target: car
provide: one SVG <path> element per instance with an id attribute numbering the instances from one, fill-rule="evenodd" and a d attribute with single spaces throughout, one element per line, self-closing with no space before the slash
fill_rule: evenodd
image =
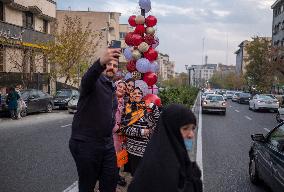
<path id="1" fill-rule="evenodd" d="M 201 96 L 201 101 L 203 101 L 208 94 L 215 94 L 215 92 L 204 92 Z"/>
<path id="2" fill-rule="evenodd" d="M 71 113 L 76 113 L 77 111 L 77 106 L 79 98 L 79 94 L 78 96 L 73 96 L 71 100 L 68 102 L 68 107 L 67 105 L 68 111 L 71 115 Z"/>
<path id="3" fill-rule="evenodd" d="M 63 109 L 67 109 L 68 105 L 68 103 L 72 98 L 74 95 L 75 97 L 79 96 L 79 91 L 78 91 L 74 89 L 60 89 L 62 90 L 58 90 L 55 95 L 53 100 L 54 102 L 55 109 L 56 108 Z"/>
<path id="4" fill-rule="evenodd" d="M 225 96 L 226 94 L 227 99 L 232 99 L 232 98 L 234 94 L 234 92 L 232 91 L 226 91 Z"/>
<path id="5" fill-rule="evenodd" d="M 263 134 L 257 134 L 251 135 L 252 141 L 253 141 L 251 147 L 249 151 L 249 176 L 250 180 L 253 184 L 257 184 L 263 181 L 275 192 L 283 192 L 284 186 L 284 121 L 280 124 L 272 129 L 269 133 L 264 136 Z"/>
<path id="6" fill-rule="evenodd" d="M 249 102 L 252 97 L 253 96 L 249 93 L 241 93 L 237 101 L 238 103 L 243 104 L 249 104 Z"/>
<path id="7" fill-rule="evenodd" d="M 54 106 L 52 96 L 48 95 L 50 94 L 45 93 L 42 91 L 34 89 L 29 89 L 21 91 L 21 96 L 23 99 L 27 107 L 27 113 L 31 113 L 44 111 L 49 113 L 52 112 Z"/>
<path id="8" fill-rule="evenodd" d="M 242 92 L 235 92 L 233 96 L 232 97 L 232 101 L 234 102 L 238 102 L 240 95 Z"/>
<path id="9" fill-rule="evenodd" d="M 208 94 L 204 100 L 202 102 L 202 113 L 209 112 L 220 112 L 224 115 L 226 115 L 226 107 L 227 105 L 225 100 L 223 96 L 222 95 L 214 94 Z"/>
<path id="10" fill-rule="evenodd" d="M 274 97 L 270 95 L 262 94 L 256 94 L 249 102 L 249 109 L 255 111 L 262 109 L 271 110 L 277 112 L 279 107 L 279 101 Z"/>
<path id="11" fill-rule="evenodd" d="M 284 121 L 284 108 L 279 108 L 276 115 L 276 120 L 279 124 L 280 123 Z"/>

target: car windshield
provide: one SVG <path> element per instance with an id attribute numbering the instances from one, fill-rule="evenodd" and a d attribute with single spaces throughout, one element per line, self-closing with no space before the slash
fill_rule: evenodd
<path id="1" fill-rule="evenodd" d="M 29 95 L 29 91 L 24 91 L 20 92 L 21 96 L 24 100 L 27 99 L 28 99 Z"/>
<path id="2" fill-rule="evenodd" d="M 216 101 L 223 101 L 224 100 L 222 96 L 215 95 L 217 96 L 213 95 L 208 95 L 207 98 L 207 100 Z"/>
<path id="3" fill-rule="evenodd" d="M 57 91 L 56 96 L 57 97 L 71 97 L 72 93 L 72 91 L 70 90 L 59 90 L 61 91 Z"/>
<path id="4" fill-rule="evenodd" d="M 234 92 L 227 92 L 227 94 L 234 94 Z"/>
<path id="5" fill-rule="evenodd" d="M 244 97 L 251 97 L 251 94 L 247 93 L 243 93 L 239 96 Z"/>
<path id="6" fill-rule="evenodd" d="M 277 99 L 272 95 L 265 95 L 273 99 Z"/>
<path id="7" fill-rule="evenodd" d="M 274 98 L 273 98 L 267 95 L 259 95 L 260 100 L 261 99 L 267 100 L 276 99 Z"/>

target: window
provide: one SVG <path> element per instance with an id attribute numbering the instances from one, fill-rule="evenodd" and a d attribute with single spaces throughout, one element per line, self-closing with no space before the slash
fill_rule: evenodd
<path id="1" fill-rule="evenodd" d="M 34 20 L 33 15 L 31 12 L 24 12 L 23 19 L 23 26 L 30 29 L 33 29 L 33 24 Z"/>
<path id="2" fill-rule="evenodd" d="M 281 141 L 283 144 L 284 138 L 284 125 L 283 125 L 279 127 L 273 131 L 269 137 L 269 141 L 273 146 L 277 147 Z"/>
<path id="3" fill-rule="evenodd" d="M 43 20 L 43 31 L 44 33 L 48 33 L 48 21 L 47 20 Z"/>
<path id="4" fill-rule="evenodd" d="M 3 2 L 0 2 L 0 21 L 4 21 L 4 7 Z"/>
<path id="5" fill-rule="evenodd" d="M 43 73 L 48 73 L 48 60 L 46 56 L 44 56 L 43 59 Z"/>
<path id="6" fill-rule="evenodd" d="M 4 61 L 5 63 L 4 58 L 4 47 L 0 45 L 0 72 L 4 72 Z"/>
<path id="7" fill-rule="evenodd" d="M 115 19 L 115 14 L 114 13 L 110 13 L 110 19 Z"/>
<path id="8" fill-rule="evenodd" d="M 125 39 L 126 34 L 127 33 L 123 32 L 118 33 L 120 34 L 120 39 Z"/>

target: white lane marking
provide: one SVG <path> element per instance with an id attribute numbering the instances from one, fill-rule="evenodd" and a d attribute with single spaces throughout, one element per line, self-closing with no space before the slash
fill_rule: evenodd
<path id="1" fill-rule="evenodd" d="M 198 125 L 197 142 L 197 148 L 196 161 L 199 166 L 200 169 L 202 174 L 201 178 L 203 182 L 203 167 L 202 150 L 202 112 L 201 114 L 202 110 L 201 105 L 199 107 L 199 121 Z"/>
<path id="2" fill-rule="evenodd" d="M 65 125 L 62 125 L 61 128 L 67 127 L 72 125 L 73 124 L 69 124 Z"/>
<path id="3" fill-rule="evenodd" d="M 247 116 L 245 116 L 246 119 L 251 120 L 253 119 Z"/>
<path id="4" fill-rule="evenodd" d="M 231 108 L 232 108 L 231 104 L 230 107 Z"/>
<path id="5" fill-rule="evenodd" d="M 234 110 L 239 113 L 241 111 L 238 110 Z"/>
<path id="6" fill-rule="evenodd" d="M 72 185 L 65 189 L 63 192 L 78 192 L 79 191 L 78 188 L 78 181 L 75 181 Z"/>
<path id="7" fill-rule="evenodd" d="M 265 131 L 270 132 L 270 130 L 266 128 L 264 128 Z"/>

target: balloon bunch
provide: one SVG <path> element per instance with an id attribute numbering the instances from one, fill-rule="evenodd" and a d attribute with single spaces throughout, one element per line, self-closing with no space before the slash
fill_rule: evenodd
<path id="1" fill-rule="evenodd" d="M 157 73 L 159 70 L 159 66 L 156 61 L 158 57 L 158 52 L 155 50 L 159 44 L 159 39 L 155 35 L 155 31 L 154 27 L 157 23 L 157 18 L 152 15 L 145 17 L 141 15 L 131 15 L 128 20 L 129 25 L 136 29 L 132 32 L 127 33 L 125 37 L 125 41 L 128 46 L 124 51 L 124 55 L 128 63 L 126 67 L 128 71 L 124 79 L 132 78 L 136 80 L 135 84 L 142 90 L 144 95 L 147 99 L 151 98 L 155 100 L 160 99 L 155 95 L 158 94 L 158 87 L 155 85 L 158 79 Z M 139 7 L 147 13 L 151 10 L 151 0 L 139 0 Z M 161 101 L 154 103 L 161 105 Z"/>

